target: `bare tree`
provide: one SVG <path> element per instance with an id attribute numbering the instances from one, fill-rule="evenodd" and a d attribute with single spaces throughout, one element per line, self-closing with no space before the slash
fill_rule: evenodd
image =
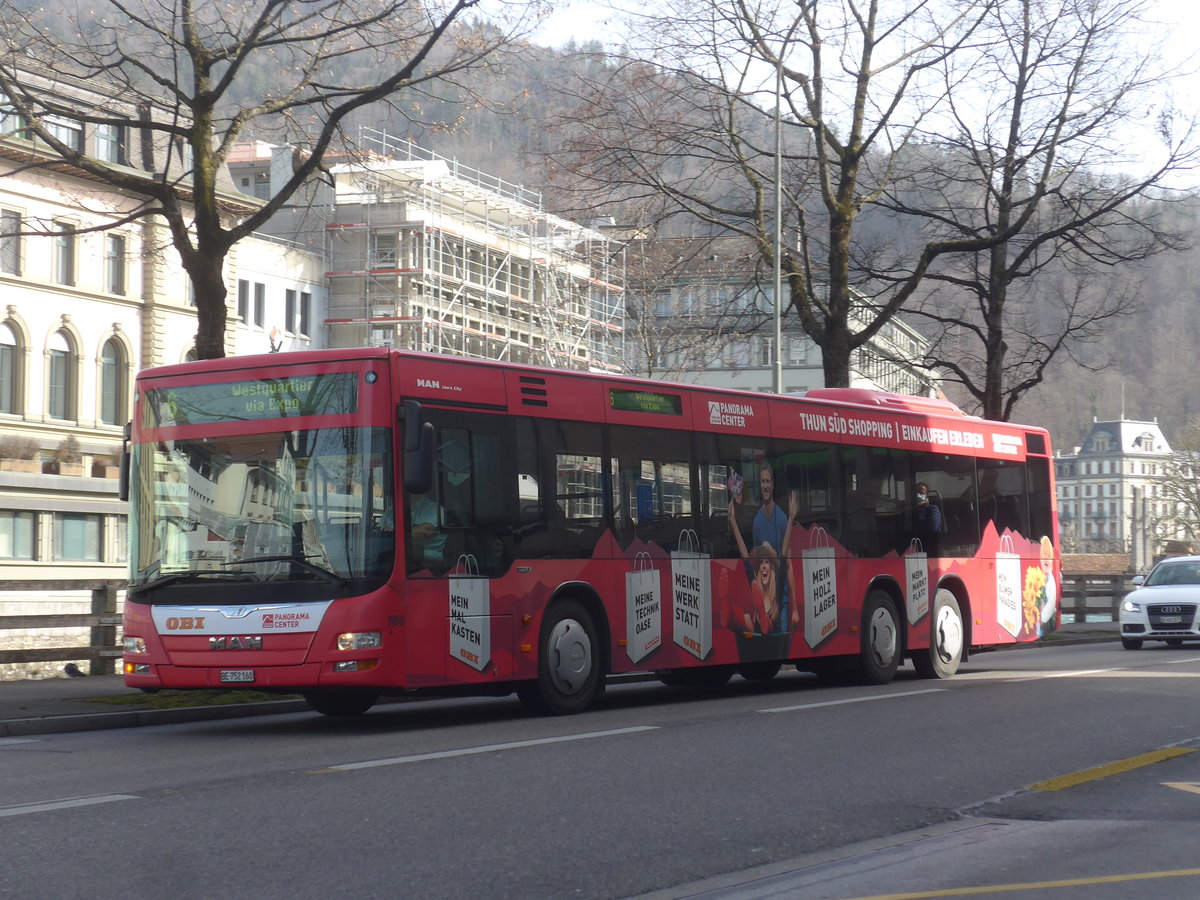
<path id="1" fill-rule="evenodd" d="M 666 198 L 666 216 L 682 216 L 711 230 L 739 233 L 752 239 L 769 265 L 775 259 L 775 158 L 782 168 L 781 230 L 786 234 L 780 259 L 788 307 L 822 351 L 826 386 L 848 386 L 852 353 L 872 339 L 914 292 L 927 265 L 939 255 L 979 243 L 940 242 L 918 249 L 908 281 L 883 298 L 870 298 L 864 290 L 868 274 L 856 258 L 859 216 L 881 198 L 893 176 L 892 163 L 940 100 L 934 76 L 952 64 L 956 51 L 970 37 L 991 0 L 945 4 L 914 0 L 902 3 L 873 0 L 764 0 L 690 0 L 673 5 L 671 16 L 657 16 L 654 45 L 628 51 L 615 67 L 580 93 L 577 113 L 567 118 L 567 151 L 554 159 L 576 188 L 613 192 L 626 209 L 653 208 Z M 772 134 L 781 128 L 777 154 Z"/>
<path id="2" fill-rule="evenodd" d="M 910 223 L 922 223 L 926 239 L 981 243 L 977 250 L 942 257 L 925 275 L 940 288 L 921 312 L 936 338 L 924 362 L 949 374 L 987 418 L 1008 419 L 1021 397 L 1043 381 L 1053 360 L 1065 355 L 1075 364 L 1103 366 L 1080 352 L 1116 319 L 1135 310 L 1138 296 L 1134 263 L 1185 244 L 1146 199 L 1170 200 L 1169 185 L 1197 162 L 1192 129 L 1161 107 L 1151 129 L 1137 120 L 1168 79 L 1152 66 L 1154 51 L 1133 41 L 1144 23 L 1146 4 L 1137 0 L 1004 0 L 989 8 L 973 47 L 945 77 L 947 101 L 922 138 L 935 151 L 923 153 L 904 178 L 896 178 L 878 204 Z M 894 258 L 873 269 L 880 280 L 907 287 L 911 272 L 907 260 Z M 1130 153 L 1130 140 L 1157 134 L 1159 146 L 1141 145 L 1154 156 L 1148 163 Z M 969 57 L 969 79 L 961 79 L 962 63 Z"/>
<path id="3" fill-rule="evenodd" d="M 627 324 L 624 336 L 627 362 L 632 370 L 648 377 L 674 379 L 684 372 L 701 371 L 718 363 L 741 368 L 753 365 L 750 338 L 771 316 L 761 259 L 753 242 L 737 236 L 726 235 L 713 237 L 634 239 L 626 247 L 626 292 Z"/>
<path id="4" fill-rule="evenodd" d="M 134 206 L 104 228 L 139 219 L 161 216 L 193 286 L 198 318 L 197 353 L 201 358 L 224 357 L 227 308 L 223 266 L 232 246 L 264 224 L 306 181 L 319 173 L 327 150 L 338 145 L 351 114 L 403 92 L 415 95 L 484 61 L 505 39 L 496 29 L 457 27 L 483 0 L 314 0 L 253 0 L 232 3 L 191 0 L 104 0 L 70 14 L 64 7 L 35 7 L 31 13 L 7 2 L 0 14 L 0 90 L 10 115 L 20 119 L 21 135 L 34 138 L 40 147 L 24 167 L 63 165 L 135 198 Z M 267 136 L 304 146 L 285 181 L 271 184 L 272 196 L 258 206 L 233 201 L 222 183 L 228 157 L 239 139 Z M 60 119 L 139 133 L 147 153 L 142 169 L 98 159 L 53 126 Z M 101 85 L 121 100 L 120 108 L 81 109 L 69 99 L 71 84 Z"/>

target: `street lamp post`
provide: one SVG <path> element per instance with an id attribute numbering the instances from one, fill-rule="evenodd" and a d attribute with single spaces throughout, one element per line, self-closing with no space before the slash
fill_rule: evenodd
<path id="1" fill-rule="evenodd" d="M 781 258 L 782 242 L 782 161 L 781 126 L 782 59 L 776 61 L 774 141 L 774 231 L 773 237 L 774 315 L 774 393 L 783 393 L 782 328 L 782 307 L 783 303 Z"/>

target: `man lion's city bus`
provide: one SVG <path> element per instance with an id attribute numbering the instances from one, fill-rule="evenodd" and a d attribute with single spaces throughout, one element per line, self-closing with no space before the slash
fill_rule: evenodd
<path id="1" fill-rule="evenodd" d="M 907 658 L 922 677 L 950 678 L 972 649 L 1037 638 L 1058 624 L 1059 578 L 1052 460 L 1045 430 L 969 417 L 949 402 L 854 389 L 825 389 L 780 396 L 380 349 L 315 351 L 206 361 L 148 370 L 138 380 L 124 477 L 130 505 L 131 576 L 124 613 L 124 672 L 127 685 L 148 690 L 238 688 L 300 693 L 322 714 L 359 715 L 385 694 L 516 694 L 529 711 L 566 715 L 584 710 L 614 674 L 648 671 L 670 685 L 720 686 L 734 676 L 768 680 L 785 665 L 826 676 L 852 669 L 867 683 L 887 683 Z"/>

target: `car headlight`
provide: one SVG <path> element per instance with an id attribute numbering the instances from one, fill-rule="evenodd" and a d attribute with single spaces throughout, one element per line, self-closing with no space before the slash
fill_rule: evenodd
<path id="1" fill-rule="evenodd" d="M 1140 604 L 1125 598 L 1121 605 L 1121 611 L 1128 613 L 1140 613 L 1142 610 Z"/>

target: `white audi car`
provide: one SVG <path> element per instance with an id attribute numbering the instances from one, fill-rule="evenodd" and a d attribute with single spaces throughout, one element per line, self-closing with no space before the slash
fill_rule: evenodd
<path id="1" fill-rule="evenodd" d="M 1175 647 L 1188 640 L 1200 641 L 1200 628 L 1197 621 L 1197 611 L 1200 606 L 1200 556 L 1170 557 L 1158 563 L 1143 580 L 1139 575 L 1133 581 L 1139 586 L 1126 596 L 1120 606 L 1119 619 L 1122 644 L 1126 650 L 1140 650 L 1145 640 L 1159 640 Z"/>

